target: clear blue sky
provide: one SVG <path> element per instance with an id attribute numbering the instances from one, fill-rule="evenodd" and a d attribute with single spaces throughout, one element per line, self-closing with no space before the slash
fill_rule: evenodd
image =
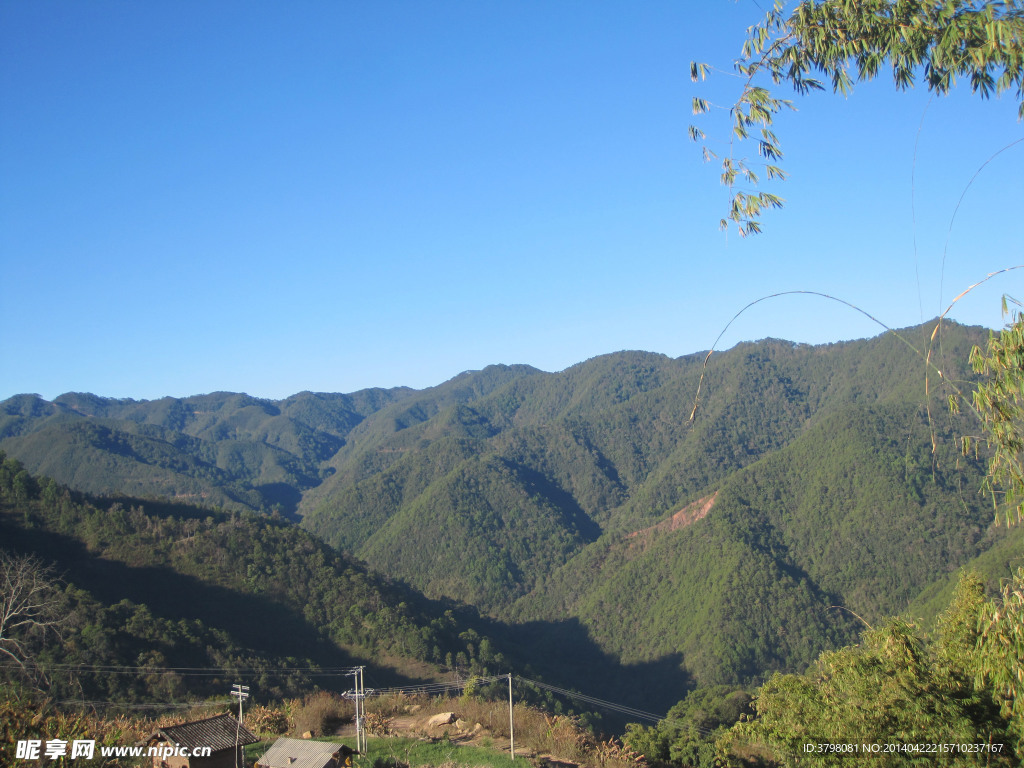
<path id="1" fill-rule="evenodd" d="M 745 241 L 717 230 L 728 196 L 686 135 L 694 94 L 727 106 L 738 93 L 738 80 L 723 74 L 700 86 L 690 83 L 687 63 L 694 58 L 728 69 L 759 9 L 754 2 L 319 2 L 0 2 L 0 398 L 31 391 L 50 398 L 68 390 L 145 399 L 229 390 L 276 398 L 303 390 L 347 392 L 370 386 L 429 386 L 489 363 L 528 363 L 552 371 L 618 349 L 645 349 L 675 356 L 706 349 L 741 306 L 771 292 L 803 289 L 835 294 L 896 327 L 919 323 L 988 272 L 1024 262 L 1024 142 L 1005 151 L 976 177 L 949 228 L 960 196 L 987 158 L 1024 135 L 1013 94 L 985 103 L 965 89 L 933 101 L 924 90 L 896 94 L 888 77 L 858 87 L 850 99 L 824 94 L 805 99 L 778 126 L 791 179 L 778 189 L 788 207 L 765 218 L 765 235 Z M 797 295 L 758 304 L 734 323 L 719 346 L 770 336 L 815 343 L 873 335 L 882 329 L 837 303 Z M 999 278 L 965 299 L 950 315 L 959 321 L 997 326 L 1002 292 L 1024 297 L 1024 270 Z M 722 112 L 701 122 L 711 138 L 727 135 Z"/>

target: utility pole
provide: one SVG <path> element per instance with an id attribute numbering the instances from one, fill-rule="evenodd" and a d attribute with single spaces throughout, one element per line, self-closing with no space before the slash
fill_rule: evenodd
<path id="1" fill-rule="evenodd" d="M 365 728 L 365 689 L 363 676 L 364 666 L 358 666 L 358 685 L 359 719 L 357 725 L 357 743 L 359 751 L 364 755 L 367 750 L 367 736 Z"/>
<path id="2" fill-rule="evenodd" d="M 345 694 L 345 698 L 352 698 L 355 703 L 355 718 L 357 742 L 356 750 L 361 754 L 365 754 L 367 747 L 367 739 L 365 731 L 365 724 L 364 720 L 365 710 L 364 700 L 365 696 L 365 690 L 363 680 L 363 673 L 364 667 L 361 666 L 353 669 L 350 673 L 354 678 L 354 691 L 350 693 Z"/>
<path id="3" fill-rule="evenodd" d="M 243 718 L 243 701 L 249 697 L 249 687 L 238 684 L 234 684 L 230 693 L 231 696 L 237 696 L 239 701 L 239 713 L 236 730 L 235 757 L 235 767 L 239 768 L 239 760 L 240 754 L 239 743 L 240 729 Z"/>
<path id="4" fill-rule="evenodd" d="M 509 695 L 510 730 L 510 756 L 513 762 L 515 758 L 514 739 L 514 725 L 513 710 L 512 687 L 512 674 L 508 673 Z"/>

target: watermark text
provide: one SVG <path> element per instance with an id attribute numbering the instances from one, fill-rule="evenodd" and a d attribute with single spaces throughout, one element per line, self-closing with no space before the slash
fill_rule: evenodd
<path id="1" fill-rule="evenodd" d="M 61 739 L 37 740 L 30 739 L 17 741 L 15 759 L 28 760 L 37 760 L 44 759 L 55 760 L 61 757 L 93 759 L 98 751 L 101 757 L 157 757 L 163 759 L 169 757 L 182 757 L 187 758 L 212 756 L 212 746 L 190 748 L 175 744 L 162 744 L 147 746 L 117 746 L 99 745 L 98 750 L 96 740 L 74 740 L 70 742 Z"/>

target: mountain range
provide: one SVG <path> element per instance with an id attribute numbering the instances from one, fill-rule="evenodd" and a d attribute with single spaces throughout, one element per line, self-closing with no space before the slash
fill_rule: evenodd
<path id="1" fill-rule="evenodd" d="M 953 416 L 944 400 L 953 387 L 968 394 L 974 378 L 966 362 L 971 346 L 984 343 L 986 331 L 945 322 L 933 343 L 934 322 L 869 339 L 814 347 L 770 339 L 738 345 L 726 352 L 673 358 L 646 352 L 614 352 L 552 374 L 524 365 L 498 365 L 464 373 L 430 390 L 375 389 L 346 394 L 303 392 L 275 402 L 232 392 L 135 402 L 72 392 L 49 401 L 23 394 L 0 403 L 0 448 L 29 471 L 90 496 L 97 509 L 126 495 L 145 506 L 207 508 L 256 526 L 261 515 L 330 549 L 373 578 L 385 578 L 427 613 L 464 605 L 468 612 L 452 636 L 471 630 L 508 663 L 529 664 L 558 683 L 646 686 L 645 702 L 673 703 L 690 684 L 752 684 L 775 670 L 803 671 L 823 649 L 853 643 L 864 624 L 907 610 L 933 614 L 953 574 L 972 562 L 994 577 L 1024 553 L 1020 532 L 995 528 L 991 506 L 978 493 L 986 457 L 961 455 L 956 438 L 973 430 L 968 410 Z M 421 664 L 456 664 L 429 649 L 418 653 Z"/>

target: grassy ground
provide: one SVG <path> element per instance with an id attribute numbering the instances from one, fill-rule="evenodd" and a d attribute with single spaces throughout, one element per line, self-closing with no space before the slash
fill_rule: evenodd
<path id="1" fill-rule="evenodd" d="M 514 768 L 508 752 L 510 736 L 508 699 L 488 700 L 477 696 L 439 697 L 393 695 L 367 700 L 367 723 L 371 736 L 367 754 L 356 759 L 354 768 L 418 768 L 423 765 L 438 768 Z M 530 768 L 534 765 L 555 764 L 585 768 L 646 768 L 641 757 L 613 741 L 604 741 L 583 727 L 576 717 L 550 714 L 531 706 L 518 703 L 514 707 L 516 757 L 515 768 Z M 329 693 L 317 692 L 279 707 L 253 707 L 246 722 L 254 732 L 265 735 L 269 740 L 246 749 L 246 763 L 251 766 L 277 738 L 268 735 L 287 731 L 292 734 L 312 733 L 317 739 L 354 746 L 351 702 Z M 432 716 L 447 713 L 445 725 L 429 725 Z"/>
<path id="2" fill-rule="evenodd" d="M 355 757 L 353 765 L 357 768 L 398 768 L 403 765 L 412 768 L 420 766 L 448 767 L 463 766 L 470 768 L 513 768 L 513 763 L 508 754 L 482 746 L 465 746 L 443 741 L 430 743 L 415 738 L 369 738 L 367 754 Z M 274 743 L 272 739 L 248 746 L 245 750 L 246 764 L 254 763 Z M 342 743 L 354 748 L 354 738 L 317 739 Z M 516 768 L 522 768 L 530 763 L 520 757 L 515 763 Z"/>

